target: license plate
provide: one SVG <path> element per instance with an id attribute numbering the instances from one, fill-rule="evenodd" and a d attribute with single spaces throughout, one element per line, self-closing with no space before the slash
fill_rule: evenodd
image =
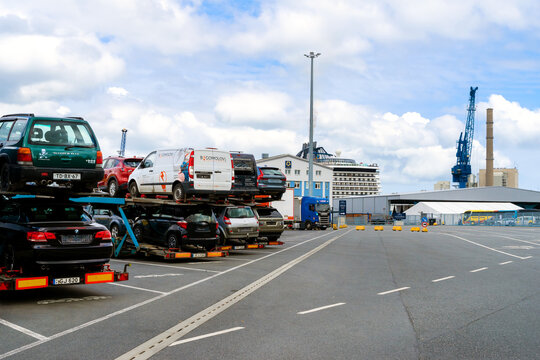
<path id="1" fill-rule="evenodd" d="M 79 173 L 53 173 L 53 179 L 56 180 L 81 180 L 81 174 Z"/>
<path id="2" fill-rule="evenodd" d="M 245 249 L 245 246 L 234 246 L 233 249 Z"/>
<path id="3" fill-rule="evenodd" d="M 70 277 L 68 278 L 61 278 L 53 279 L 53 284 L 56 285 L 76 284 L 80 283 L 80 278 L 78 277 Z"/>
<path id="4" fill-rule="evenodd" d="M 276 225 L 276 222 L 267 222 L 266 225 Z"/>
<path id="5" fill-rule="evenodd" d="M 92 235 L 90 234 L 80 234 L 78 235 L 61 235 L 61 242 L 63 245 L 84 244 L 88 244 L 92 242 Z"/>
<path id="6" fill-rule="evenodd" d="M 199 258 L 206 257 L 206 254 L 204 253 L 192 253 L 192 257 L 195 258 Z"/>
<path id="7" fill-rule="evenodd" d="M 282 181 L 283 180 L 277 179 L 269 179 L 269 183 L 281 183 Z"/>

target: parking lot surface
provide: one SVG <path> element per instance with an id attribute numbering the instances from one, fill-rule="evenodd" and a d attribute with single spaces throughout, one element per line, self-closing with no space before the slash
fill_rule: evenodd
<path id="1" fill-rule="evenodd" d="M 155 258 L 128 258 L 111 260 L 111 266 L 118 271 L 130 262 L 128 282 L 64 287 L 0 293 L 0 359 L 52 358 L 57 359 L 219 358 L 232 359 L 330 359 L 372 358 L 413 359 L 527 359 L 538 358 L 540 319 L 537 315 L 540 310 L 540 229 L 504 227 L 438 227 L 429 227 L 429 232 L 392 231 L 387 226 L 383 231 L 344 229 L 337 231 L 286 231 L 281 238 L 285 245 L 252 250 L 233 251 L 227 258 L 166 261 Z"/>

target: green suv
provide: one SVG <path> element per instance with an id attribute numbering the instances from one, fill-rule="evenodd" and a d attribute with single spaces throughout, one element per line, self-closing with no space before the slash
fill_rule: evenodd
<path id="1" fill-rule="evenodd" d="M 29 182 L 39 186 L 49 185 L 55 183 L 60 186 L 67 187 L 80 192 L 92 191 L 103 177 L 104 173 L 102 166 L 103 159 L 98 142 L 88 122 L 81 118 L 75 117 L 60 118 L 48 117 L 37 117 L 32 114 L 12 114 L 1 116 L 0 121 L 0 191 L 14 191 L 22 189 Z"/>

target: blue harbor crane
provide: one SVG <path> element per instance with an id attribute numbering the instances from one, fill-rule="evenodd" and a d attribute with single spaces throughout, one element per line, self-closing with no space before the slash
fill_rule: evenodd
<path id="1" fill-rule="evenodd" d="M 466 188 L 469 176 L 471 173 L 471 157 L 473 142 L 474 130 L 475 102 L 475 94 L 478 88 L 479 87 L 470 87 L 470 96 L 469 101 L 468 114 L 465 129 L 465 133 L 462 132 L 457 143 L 457 153 L 456 151 L 457 162 L 455 166 L 453 166 L 451 171 L 453 182 L 458 184 L 458 188 Z"/>
<path id="2" fill-rule="evenodd" d="M 124 157 L 125 155 L 126 139 L 127 133 L 127 129 L 123 128 L 122 131 L 121 139 L 120 150 L 118 151 L 119 155 L 119 156 Z"/>

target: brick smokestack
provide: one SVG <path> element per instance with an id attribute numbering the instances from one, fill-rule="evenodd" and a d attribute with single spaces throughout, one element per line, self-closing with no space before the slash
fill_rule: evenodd
<path id="1" fill-rule="evenodd" d="M 492 107 L 487 109 L 486 130 L 486 186 L 493 186 L 493 163 L 494 159 L 493 148 L 493 138 L 494 140 L 493 131 L 493 111 Z"/>

